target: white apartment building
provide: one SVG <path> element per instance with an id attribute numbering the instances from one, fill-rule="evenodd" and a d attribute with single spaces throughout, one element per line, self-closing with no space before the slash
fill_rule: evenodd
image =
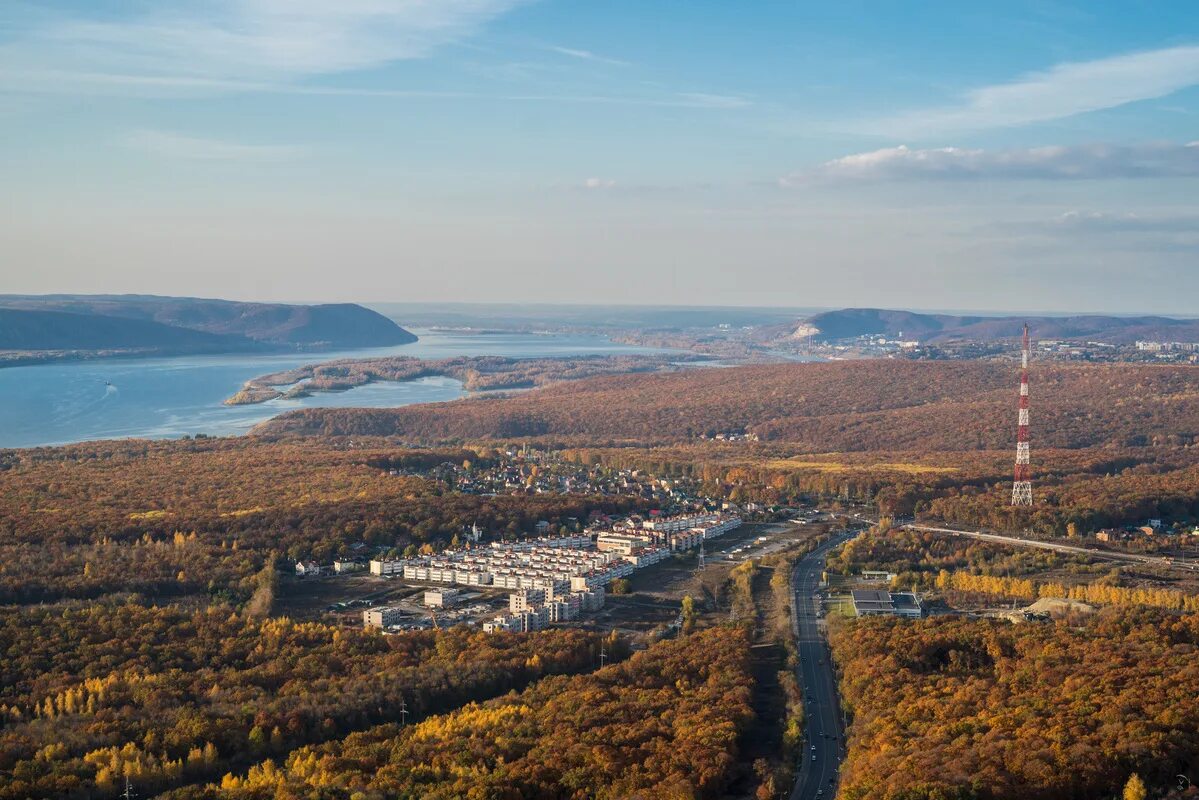
<path id="1" fill-rule="evenodd" d="M 398 624 L 402 621 L 404 614 L 400 608 L 385 606 L 363 610 L 364 627 L 384 629 Z"/>
<path id="2" fill-rule="evenodd" d="M 509 595 L 509 610 L 513 613 L 522 613 L 546 604 L 547 600 L 547 590 L 542 588 L 524 588 Z M 553 594 L 552 589 L 549 594 Z"/>
<path id="3" fill-rule="evenodd" d="M 379 576 L 398 575 L 402 574 L 405 566 L 411 562 L 399 559 L 387 559 L 385 560 L 371 560 L 369 564 L 369 570 L 371 574 Z"/>
<path id="4" fill-rule="evenodd" d="M 424 606 L 434 608 L 447 608 L 456 605 L 462 599 L 462 591 L 452 588 L 427 589 L 424 593 Z"/>

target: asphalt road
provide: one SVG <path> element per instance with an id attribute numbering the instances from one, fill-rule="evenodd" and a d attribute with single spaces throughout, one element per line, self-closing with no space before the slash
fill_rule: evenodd
<path id="1" fill-rule="evenodd" d="M 1118 562 L 1148 564 L 1158 566 L 1169 566 L 1177 569 L 1194 570 L 1199 569 L 1199 564 L 1194 559 L 1176 558 L 1169 561 L 1160 556 L 1152 556 L 1114 551 L 1106 551 L 1093 548 L 1069 545 L 1056 542 L 1049 542 L 1004 535 L 913 524 L 903 526 L 914 530 L 955 535 L 985 541 L 1016 546 L 1050 550 L 1063 553 L 1083 555 L 1094 559 Z"/>
<path id="2" fill-rule="evenodd" d="M 1159 555 L 1147 555 L 1065 544 L 1060 542 L 1046 541 L 994 533 L 917 524 L 913 522 L 896 521 L 896 526 L 920 531 L 960 536 L 977 540 L 1028 548 L 1044 549 L 1064 553 L 1081 555 L 1098 560 L 1137 564 L 1143 564 L 1183 571 L 1199 571 L 1199 559 L 1180 557 L 1167 558 Z M 862 521 L 873 525 L 878 521 L 857 515 L 831 513 L 850 521 Z"/>
<path id="3" fill-rule="evenodd" d="M 838 770 L 845 748 L 845 734 L 831 658 L 819 621 L 820 600 L 814 596 L 819 586 L 826 555 L 832 549 L 856 535 L 855 531 L 838 535 L 797 562 L 793 578 L 795 621 L 800 662 L 798 675 L 805 699 L 805 720 L 806 740 L 797 780 L 791 794 L 791 800 L 824 800 L 835 796 Z"/>

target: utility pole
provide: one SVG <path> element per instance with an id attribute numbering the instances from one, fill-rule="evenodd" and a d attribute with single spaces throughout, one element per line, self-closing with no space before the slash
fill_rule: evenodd
<path id="1" fill-rule="evenodd" d="M 605 666 L 607 657 L 606 651 L 604 646 L 601 642 L 601 651 L 599 656 L 600 662 L 600 667 L 602 668 Z"/>
<path id="2" fill-rule="evenodd" d="M 402 726 L 406 725 L 406 720 L 409 713 L 406 707 L 406 700 L 401 696 L 400 713 Z"/>
<path id="3" fill-rule="evenodd" d="M 136 797 L 136 793 L 133 789 L 128 776 L 125 776 L 125 787 L 121 797 L 124 800 L 134 800 Z"/>

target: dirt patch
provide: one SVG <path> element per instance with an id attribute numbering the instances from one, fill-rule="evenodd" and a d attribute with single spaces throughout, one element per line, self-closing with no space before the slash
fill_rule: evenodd
<path id="1" fill-rule="evenodd" d="M 1070 613 L 1092 613 L 1096 611 L 1096 607 L 1083 602 L 1062 598 L 1041 598 L 1024 610 L 1030 613 L 1041 614 L 1048 614 L 1052 616 L 1064 616 Z"/>

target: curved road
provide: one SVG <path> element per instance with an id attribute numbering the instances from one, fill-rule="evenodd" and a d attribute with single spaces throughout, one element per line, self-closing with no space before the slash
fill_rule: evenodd
<path id="1" fill-rule="evenodd" d="M 838 534 L 796 563 L 792 583 L 794 594 L 794 620 L 800 660 L 798 676 L 805 699 L 805 723 L 806 741 L 797 779 L 790 800 L 824 800 L 835 796 L 837 774 L 845 744 L 843 723 L 831 659 L 819 621 L 820 600 L 814 596 L 819 587 L 826 557 L 829 551 L 856 535 L 857 531 Z"/>

